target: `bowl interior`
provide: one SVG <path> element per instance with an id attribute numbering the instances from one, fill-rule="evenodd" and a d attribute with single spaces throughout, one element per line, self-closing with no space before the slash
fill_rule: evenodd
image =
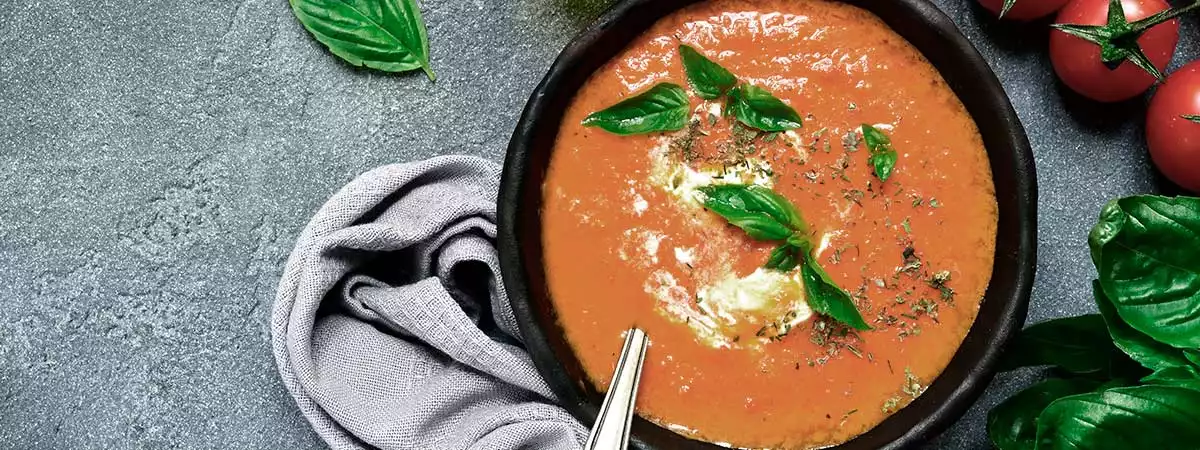
<path id="1" fill-rule="evenodd" d="M 979 54 L 942 12 L 926 0 L 843 0 L 872 12 L 919 50 L 936 67 L 976 121 L 990 158 L 999 209 L 998 235 L 992 279 L 976 321 L 949 365 L 918 399 L 865 434 L 837 447 L 847 449 L 907 448 L 931 438 L 949 426 L 970 406 L 990 381 L 997 356 L 1006 342 L 1023 324 L 1032 283 L 1036 254 L 1036 177 L 1031 151 L 1023 128 L 996 77 Z M 699 0 L 628 0 L 613 7 L 566 47 L 532 95 L 514 133 L 507 153 L 499 200 L 499 246 L 503 281 L 533 362 L 563 405 L 585 424 L 593 423 L 603 396 L 588 383 L 581 365 L 564 338 L 546 289 L 541 236 L 541 188 L 561 120 L 574 95 L 588 77 L 663 16 Z M 714 445 L 685 438 L 637 417 L 632 428 L 634 448 L 721 448 Z"/>

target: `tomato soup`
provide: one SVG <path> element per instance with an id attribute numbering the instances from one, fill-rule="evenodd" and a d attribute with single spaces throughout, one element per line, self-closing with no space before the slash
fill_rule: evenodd
<path id="1" fill-rule="evenodd" d="M 815 448 L 842 443 L 868 430 L 915 399 L 944 369 L 974 321 L 992 272 L 998 211 L 987 156 L 974 121 L 940 75 L 918 51 L 871 13 L 845 4 L 818 0 L 711 0 L 669 14 L 596 72 L 576 95 L 559 131 L 543 190 L 543 244 L 549 292 L 567 338 L 591 380 L 603 392 L 614 369 L 625 330 L 636 325 L 651 339 L 637 403 L 638 414 L 678 433 L 727 446 L 754 448 Z M 777 243 L 755 240 L 697 202 L 695 187 L 723 183 L 758 184 L 792 201 L 807 222 L 814 258 L 849 296 L 871 329 L 859 331 L 812 310 L 801 295 L 795 304 L 779 305 L 788 273 L 762 269 Z M 678 51 L 681 43 L 693 47 L 746 83 L 767 89 L 803 116 L 802 128 L 770 133 L 749 129 L 726 117 L 721 100 L 703 100 L 689 83 Z M 683 130 L 624 136 L 580 124 L 586 117 L 665 81 L 687 88 L 690 119 Z M 887 133 L 897 153 L 895 169 L 884 182 L 873 171 L 860 129 L 866 123 Z"/>

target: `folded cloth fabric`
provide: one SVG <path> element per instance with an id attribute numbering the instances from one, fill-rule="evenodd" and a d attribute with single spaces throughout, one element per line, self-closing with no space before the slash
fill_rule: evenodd
<path id="1" fill-rule="evenodd" d="M 280 375 L 302 412 L 320 436 L 334 449 L 579 449 L 588 431 L 560 407 L 522 348 L 515 320 L 499 277 L 497 255 L 494 247 L 498 167 L 484 159 L 452 156 L 382 167 L 363 174 L 339 191 L 320 209 L 301 234 L 287 262 L 272 311 L 272 345 Z"/>

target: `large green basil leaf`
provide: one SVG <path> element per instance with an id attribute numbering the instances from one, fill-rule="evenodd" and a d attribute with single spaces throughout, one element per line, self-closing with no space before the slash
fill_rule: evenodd
<path id="1" fill-rule="evenodd" d="M 791 107 L 765 89 L 749 84 L 744 84 L 729 90 L 726 106 L 726 114 L 734 116 L 738 121 L 749 127 L 769 132 L 780 132 L 802 127 L 802 120 L 798 113 Z"/>
<path id="2" fill-rule="evenodd" d="M 751 234 L 755 239 L 766 240 L 787 239 L 791 234 L 806 234 L 807 227 L 800 213 L 790 201 L 768 188 L 755 185 L 733 184 L 722 184 L 702 187 L 698 189 L 705 197 L 704 206 Z M 740 223 L 745 222 L 758 228 L 765 227 L 756 220 L 746 220 L 755 217 L 765 217 L 779 226 L 768 226 L 772 229 L 763 231 L 786 230 L 786 234 L 779 236 L 773 232 L 760 237 Z"/>
<path id="3" fill-rule="evenodd" d="M 840 288 L 836 284 L 818 263 L 816 258 L 808 257 L 800 266 L 802 280 L 806 291 L 806 301 L 814 311 L 823 314 L 858 330 L 870 330 L 871 328 L 865 321 L 847 292 Z"/>
<path id="4" fill-rule="evenodd" d="M 1101 382 L 1084 378 L 1066 379 L 1052 378 L 1032 386 L 1010 397 L 990 411 L 988 415 L 987 428 L 988 436 L 998 450 L 1022 450 L 1034 448 L 1037 434 L 1037 417 L 1051 403 L 1059 398 L 1093 391 L 1099 387 Z"/>
<path id="5" fill-rule="evenodd" d="M 1122 351 L 1143 366 L 1151 370 L 1159 370 L 1174 367 L 1187 366 L 1191 365 L 1181 350 L 1159 342 L 1129 326 L 1117 313 L 1113 304 L 1104 294 L 1098 280 L 1093 282 L 1093 290 L 1096 302 L 1114 343 Z"/>
<path id="6" fill-rule="evenodd" d="M 898 159 L 898 153 L 894 148 L 888 136 L 876 128 L 864 123 L 861 127 L 864 139 L 870 154 L 868 162 L 873 166 L 874 172 L 881 182 L 885 182 L 889 178 L 893 171 Z"/>
<path id="7" fill-rule="evenodd" d="M 687 45 L 679 45 L 679 51 L 689 82 L 698 95 L 704 99 L 713 100 L 718 98 L 731 88 L 735 86 L 738 79 L 729 71 L 715 62 L 709 59 L 692 47 Z"/>
<path id="8" fill-rule="evenodd" d="M 1182 387 L 1154 385 L 1113 389 L 1061 398 L 1050 404 L 1038 417 L 1037 449 L 1120 450 L 1143 449 L 1191 449 L 1200 444 L 1200 391 Z"/>
<path id="9" fill-rule="evenodd" d="M 690 107 L 686 92 L 680 86 L 670 83 L 660 83 L 641 93 L 628 98 L 606 109 L 592 113 L 582 121 L 582 125 L 599 127 L 614 134 L 629 135 L 665 131 L 676 131 L 682 129 L 687 125 Z"/>
<path id="10" fill-rule="evenodd" d="M 1188 197 L 1134 196 L 1110 202 L 1102 211 L 1099 223 L 1092 229 L 1089 238 L 1092 255 L 1104 293 L 1112 302 L 1118 315 L 1133 328 L 1160 342 L 1179 348 L 1200 348 L 1200 230 L 1200 199 Z"/>
<path id="11" fill-rule="evenodd" d="M 334 54 L 352 64 L 390 72 L 400 72 L 422 69 L 432 81 L 436 78 L 429 64 L 428 36 L 416 0 L 289 0 L 294 14 L 305 28 Z"/>
<path id="12" fill-rule="evenodd" d="M 1049 365 L 1058 367 L 1068 372 L 1078 374 L 1098 374 L 1107 373 L 1112 367 L 1114 358 L 1123 357 L 1113 344 L 1104 320 L 1100 315 L 1092 314 L 1082 316 L 1062 318 L 1039 323 L 1025 328 L 1005 351 L 1001 359 L 998 370 L 1005 371 L 1021 367 Z"/>

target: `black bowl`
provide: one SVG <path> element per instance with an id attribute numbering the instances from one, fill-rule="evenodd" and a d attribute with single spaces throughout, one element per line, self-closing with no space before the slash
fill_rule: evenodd
<path id="1" fill-rule="evenodd" d="M 937 435 L 961 416 L 991 381 L 998 356 L 1008 341 L 1023 326 L 1036 264 L 1036 174 L 1031 150 L 1023 128 L 993 71 L 947 16 L 926 0 L 843 0 L 874 13 L 917 48 L 937 68 L 971 114 L 981 132 L 990 160 L 1000 210 L 993 275 L 976 321 L 947 368 L 918 399 L 865 434 L 837 447 L 847 449 L 911 448 Z M 563 405 L 585 424 L 593 423 L 603 396 L 589 382 L 557 322 L 545 282 L 541 235 L 541 188 L 562 117 L 576 93 L 590 75 L 666 14 L 701 0 L 628 0 L 614 6 L 565 48 L 531 96 L 508 147 L 499 198 L 499 246 L 502 275 L 508 295 L 533 362 Z M 632 426 L 634 448 L 719 448 L 712 444 L 688 439 L 638 417 Z"/>

